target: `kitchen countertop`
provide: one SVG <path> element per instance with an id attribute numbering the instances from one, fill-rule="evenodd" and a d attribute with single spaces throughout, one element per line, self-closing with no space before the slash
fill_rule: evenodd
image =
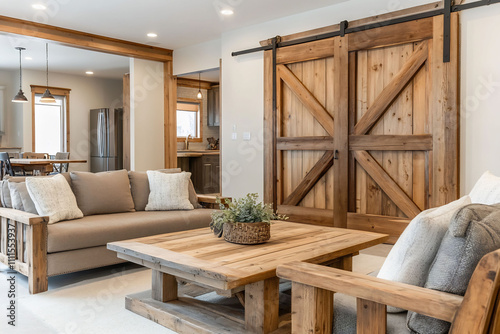
<path id="1" fill-rule="evenodd" d="M 204 155 L 217 155 L 220 153 L 219 150 L 180 150 L 178 151 L 177 152 L 177 157 L 180 158 L 200 157 Z"/>

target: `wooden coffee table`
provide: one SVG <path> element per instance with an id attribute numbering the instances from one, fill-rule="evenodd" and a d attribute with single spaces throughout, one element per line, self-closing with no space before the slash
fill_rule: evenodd
<path id="1" fill-rule="evenodd" d="M 287 222 L 276 222 L 271 227 L 271 239 L 266 243 L 258 245 L 242 245 L 232 244 L 215 237 L 209 229 L 205 228 L 117 242 L 109 243 L 107 248 L 117 252 L 118 257 L 153 269 L 151 293 L 127 296 L 126 303 L 127 309 L 180 333 L 269 333 L 278 329 L 279 295 L 279 280 L 276 276 L 276 269 L 278 265 L 294 261 L 325 264 L 352 271 L 352 256 L 358 254 L 359 250 L 387 241 L 388 235 L 345 229 L 334 228 Z M 204 304 L 188 297 L 179 297 L 177 279 L 193 282 L 203 287 L 208 287 L 220 294 L 229 296 L 239 294 L 244 305 L 244 317 L 237 314 L 208 307 Z"/>

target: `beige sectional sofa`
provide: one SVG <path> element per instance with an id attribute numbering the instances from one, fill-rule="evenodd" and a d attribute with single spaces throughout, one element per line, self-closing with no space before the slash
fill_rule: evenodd
<path id="1" fill-rule="evenodd" d="M 0 214 L 1 219 L 0 240 L 0 261 L 22 274 L 28 276 L 30 292 L 34 294 L 48 290 L 48 277 L 125 262 L 116 257 L 116 253 L 107 250 L 106 244 L 110 242 L 171 232 L 208 227 L 213 209 L 202 208 L 199 202 L 213 203 L 216 198 L 204 195 L 198 197 L 191 184 L 189 199 L 195 209 L 191 210 L 157 211 L 144 211 L 149 193 L 148 177 L 145 172 L 129 172 L 125 181 L 122 174 L 128 172 L 124 171 L 97 174 L 78 172 L 65 174 L 66 179 L 71 186 L 79 207 L 84 214 L 83 218 L 48 224 L 49 219 L 34 213 L 26 212 L 12 207 L 15 201 L 11 194 L 8 184 L 25 182 L 25 177 L 13 177 L 3 181 L 2 186 Z M 164 170 L 165 173 L 180 172 L 180 169 Z M 30 206 L 23 199 L 24 206 L 30 211 Z M 25 189 L 21 183 L 15 186 Z"/>

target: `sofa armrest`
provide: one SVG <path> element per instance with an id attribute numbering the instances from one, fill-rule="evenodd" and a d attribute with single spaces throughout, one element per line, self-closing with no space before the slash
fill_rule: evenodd
<path id="1" fill-rule="evenodd" d="M 277 268 L 277 276 L 300 284 L 325 290 L 337 292 L 356 297 L 363 300 L 385 305 L 389 305 L 413 311 L 425 315 L 447 321 L 452 322 L 463 300 L 463 297 L 452 294 L 401 283 L 386 280 L 323 266 L 300 262 L 295 262 L 288 264 L 282 265 Z"/>
<path id="2" fill-rule="evenodd" d="M 15 209 L 9 208 L 0 207 L 0 217 L 2 217 L 27 225 L 43 224 L 47 224 L 49 219 L 46 217 L 39 216 L 34 214 Z"/>
<path id="3" fill-rule="evenodd" d="M 47 225 L 50 218 L 40 216 L 14 209 L 8 208 L 0 208 L 0 230 L 7 232 L 0 235 L 1 240 L 1 244 L 6 245 L 5 248 L 0 249 L 0 262 L 5 264 L 22 274 L 28 276 L 29 291 L 33 294 L 46 291 L 48 287 L 47 272 Z"/>

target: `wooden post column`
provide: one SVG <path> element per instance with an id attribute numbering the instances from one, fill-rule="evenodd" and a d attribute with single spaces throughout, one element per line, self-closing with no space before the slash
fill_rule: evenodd
<path id="1" fill-rule="evenodd" d="M 292 333 L 297 334 L 302 333 L 315 334 L 332 332 L 333 317 L 333 298 L 334 292 L 306 285 L 300 283 L 292 282 Z"/>
<path id="2" fill-rule="evenodd" d="M 278 328 L 279 320 L 279 278 L 275 277 L 250 284 L 245 286 L 245 327 L 248 332 L 262 334 L 269 333 Z"/>
<path id="3" fill-rule="evenodd" d="M 176 277 L 156 270 L 152 270 L 152 298 L 158 301 L 166 302 L 178 299 L 178 287 Z"/>
<path id="4" fill-rule="evenodd" d="M 385 334 L 387 325 L 386 305 L 358 298 L 357 301 L 357 334 Z"/>

